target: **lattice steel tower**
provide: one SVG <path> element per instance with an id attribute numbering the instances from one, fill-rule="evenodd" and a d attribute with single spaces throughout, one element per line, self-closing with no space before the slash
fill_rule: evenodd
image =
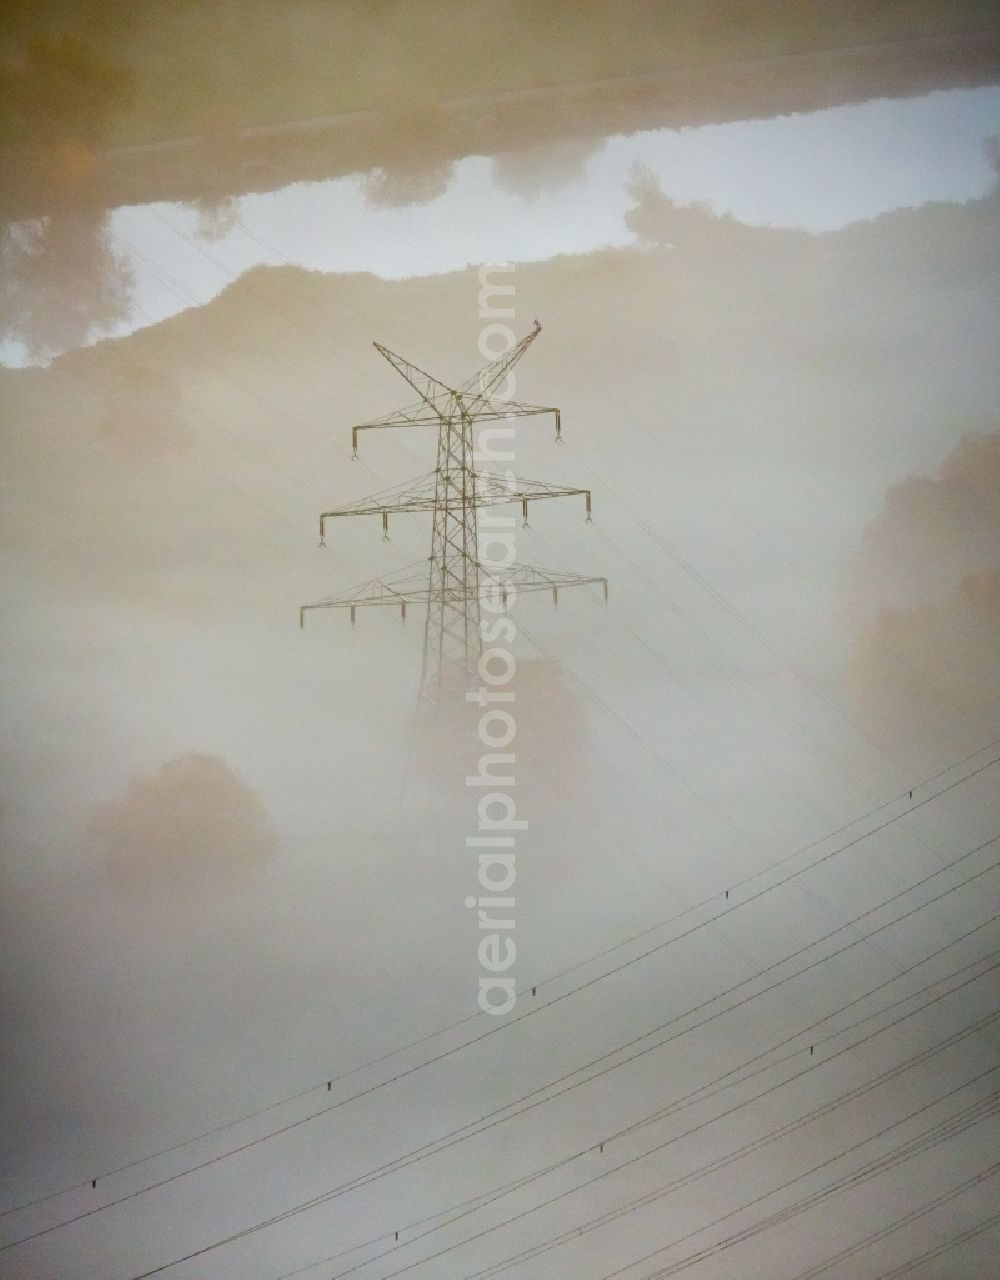
<path id="1" fill-rule="evenodd" d="M 390 513 L 429 511 L 434 515 L 429 570 L 425 562 L 300 609 L 300 626 L 308 609 L 348 609 L 354 624 L 358 607 L 396 605 L 405 620 L 407 604 L 427 604 L 421 697 L 435 703 L 445 693 L 480 683 L 476 668 L 481 651 L 480 610 L 484 598 L 504 609 L 518 592 L 550 590 L 556 603 L 559 588 L 597 582 L 608 596 L 606 578 L 543 570 L 516 562 L 502 567 L 479 562 L 477 508 L 519 502 L 526 523 L 529 500 L 584 495 L 588 522 L 591 514 L 590 490 L 522 480 L 476 469 L 474 426 L 479 423 L 553 414 L 558 442 L 561 431 L 560 410 L 500 398 L 509 373 L 542 329 L 536 320 L 532 330 L 512 348 L 461 386 L 453 389 L 377 343 L 375 347 L 417 393 L 419 401 L 384 418 L 359 424 L 352 429 L 353 457 L 358 457 L 358 432 L 378 428 L 434 425 L 438 428 L 437 469 L 415 481 L 320 515 L 320 543 L 325 546 L 326 521 L 347 515 L 380 514 L 386 540 Z"/>

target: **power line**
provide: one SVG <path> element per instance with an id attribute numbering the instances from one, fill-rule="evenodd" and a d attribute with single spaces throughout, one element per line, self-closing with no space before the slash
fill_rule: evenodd
<path id="1" fill-rule="evenodd" d="M 788 1044 L 801 1038 L 854 1005 L 862 1002 L 915 969 L 1000 919 L 1000 913 L 918 961 L 902 972 L 870 989 L 812 1023 L 661 1108 L 554 1163 L 505 1183 L 488 1192 L 386 1233 L 282 1275 L 278 1280 L 285 1280 L 344 1255 L 394 1238 L 453 1212 L 456 1216 L 398 1245 L 404 1248 L 482 1207 L 484 1202 L 495 1203 L 509 1194 L 599 1149 L 654 1123 L 697 1105 L 805 1054 L 812 1058 L 816 1049 L 875 1019 L 984 963 L 989 956 L 980 958 L 849 1024 L 736 1079 L 732 1078 Z M 864 1040 L 855 1042 L 834 1054 L 816 1059 L 810 1066 L 779 1083 L 778 1088 L 822 1067 L 861 1044 Z M 953 988 L 911 1013 L 916 1014 L 959 988 Z M 397 1250 L 391 1249 L 376 1257 L 385 1257 Z"/>
<path id="2" fill-rule="evenodd" d="M 252 1234 L 428 1158 L 455 1145 L 526 1113 L 638 1059 L 670 1042 L 762 996 L 908 918 L 996 869 L 998 864 L 992 864 L 918 906 L 879 926 L 835 951 L 778 980 L 762 990 L 746 996 L 694 1025 L 633 1053 L 628 1059 L 602 1067 L 585 1078 L 570 1084 L 564 1082 L 601 1063 L 696 1011 L 756 980 L 759 975 L 754 975 L 633 1040 L 483 1116 L 339 1186 L 140 1275 L 133 1280 L 142 1280 Z M 861 919 L 948 869 L 942 868 L 840 928 L 851 927 Z M 95 1208 L 15 1242 L 20 1243 L 100 1212 L 102 1208 Z M 952 865 L 956 865 L 995 841 L 996 837 L 956 859 Z M 767 968 L 771 969 L 826 939 L 822 938 Z M 137 1191 L 109 1203 L 104 1208 L 132 1199 L 145 1191 Z M 151 1190 L 186 1175 L 178 1174 L 144 1189 Z M 562 1088 L 547 1097 L 537 1097 L 560 1084 Z M 225 1157 L 219 1156 L 196 1168 L 216 1163 Z M 256 1145 L 261 1139 L 245 1145 L 242 1149 Z"/>
<path id="3" fill-rule="evenodd" d="M 715 921 L 748 904 L 806 871 L 845 850 L 866 837 L 862 836 L 838 849 L 824 855 L 773 885 L 721 911 L 701 922 L 634 957 L 619 964 L 605 973 L 590 979 L 516 1018 L 504 1022 L 461 1044 L 445 1050 L 433 1057 L 400 1072 L 377 1084 L 371 1085 L 306 1116 L 295 1120 L 217 1155 L 205 1159 L 193 1165 L 105 1203 L 88 1209 L 61 1221 L 20 1237 L 0 1247 L 0 1252 L 65 1227 L 178 1180 L 202 1169 L 209 1167 L 271 1139 L 280 1136 L 350 1103 L 408 1077 L 418 1071 L 451 1057 L 464 1049 L 513 1026 L 621 971 L 691 935 Z M 761 976 L 809 950 L 910 892 L 978 853 L 1000 837 L 993 837 L 918 881 L 858 916 L 770 965 L 725 991 L 700 1004 L 649 1032 L 588 1063 L 584 1066 L 537 1089 L 507 1106 L 515 1106 L 591 1067 L 595 1066 L 606 1058 L 624 1050 L 662 1030 L 667 1026 L 756 980 Z M 865 938 L 856 940 L 840 950 L 850 949 Z M 971 878 L 976 879 L 994 868 L 990 867 Z M 872 932 L 877 934 L 890 925 L 884 925 Z M 806 968 L 811 968 L 831 957 L 826 957 Z M 790 979 L 786 978 L 773 985 L 778 986 Z M 967 881 L 945 892 L 950 893 Z M 910 912 L 898 919 L 904 919 L 914 912 Z M 918 910 L 929 904 L 923 904 Z M 929 799 L 921 802 L 929 803 Z"/>
<path id="4" fill-rule="evenodd" d="M 536 638 L 527 633 L 531 641 L 540 651 L 544 653 L 572 680 L 580 686 L 584 693 L 588 697 L 602 710 L 612 717 L 628 731 L 628 725 L 592 687 L 592 686 L 567 668 L 566 665 L 553 656 Z M 819 902 L 837 918 L 840 914 L 835 911 L 816 893 L 805 885 L 798 885 L 800 891 Z M 919 834 L 913 833 L 916 841 L 936 857 L 941 858 L 940 851 L 927 843 Z M 633 735 L 640 741 L 646 750 L 662 759 L 652 746 L 636 730 Z M 627 628 L 644 647 L 654 652 L 649 645 L 622 620 L 622 624 Z M 681 777 L 677 770 L 672 770 L 676 776 Z M 893 958 L 885 953 L 891 962 L 895 963 Z M 735 825 L 730 823 L 734 830 L 739 830 Z M 912 792 L 906 793 L 912 797 Z M 714 806 L 710 806 L 714 812 Z"/>
<path id="5" fill-rule="evenodd" d="M 272 1138 L 279 1136 L 375 1091 L 397 1082 L 420 1070 L 450 1057 L 466 1048 L 503 1031 L 529 1018 L 619 972 L 695 933 L 703 928 L 762 897 L 792 880 L 881 830 L 897 819 L 893 818 L 865 834 L 816 859 L 771 885 L 699 922 L 678 934 L 619 964 L 606 972 L 588 980 L 515 1018 L 499 1023 L 479 1035 L 443 1051 L 435 1056 L 402 1071 L 377 1084 L 373 1085 L 306 1116 L 298 1119 L 218 1155 L 209 1158 L 149 1185 L 69 1218 L 42 1230 L 39 1234 L 43 1234 L 97 1213 L 195 1172 L 248 1149 Z M 157 1157 L 180 1149 L 251 1118 L 266 1114 L 289 1102 L 308 1095 L 320 1088 L 330 1089 L 334 1078 L 330 1078 L 324 1086 L 314 1086 L 233 1121 L 217 1126 L 198 1135 L 148 1156 L 138 1158 L 122 1165 L 108 1173 L 57 1192 L 53 1192 L 21 1205 L 14 1209 L 7 1210 L 3 1216 L 28 1208 L 89 1185 L 93 1186 L 96 1181 L 137 1166 Z M 992 760 L 985 765 L 946 786 L 934 795 L 917 802 L 913 807 L 917 808 L 929 803 L 939 795 L 966 781 L 995 764 L 998 760 Z M 609 949 L 547 980 L 551 982 L 593 960 L 601 958 L 651 932 L 647 930 L 614 948 Z M 993 842 L 989 840 L 968 853 L 941 868 L 910 888 L 916 887 L 967 858 Z M 403 1050 L 397 1050 L 341 1074 L 337 1079 L 343 1079 L 372 1065 L 376 1065 Z M 717 899 L 719 895 L 715 894 L 703 903 L 695 904 L 671 919 L 678 919 Z M 848 925 L 843 925 L 792 955 L 799 954 L 838 932 Z M 436 1037 L 439 1033 L 435 1032 L 404 1047 L 409 1048 Z M 759 872 L 733 887 L 738 887 L 760 877 L 765 872 Z M 472 1020 L 475 1014 L 445 1029 L 450 1030 Z M 879 905 L 886 905 L 911 889 L 907 889 Z M 802 851 L 798 851 L 774 865 L 779 866 Z M 0 1252 L 11 1245 L 0 1246 Z M 27 1236 L 20 1239 L 25 1240 L 35 1237 Z"/>
<path id="6" fill-rule="evenodd" d="M 926 1262 L 935 1260 L 944 1254 L 995 1227 L 1000 1223 L 1000 1213 L 997 1213 L 940 1244 L 911 1259 L 888 1272 L 881 1273 L 875 1280 L 896 1280 L 911 1273 Z"/>
<path id="7" fill-rule="evenodd" d="M 622 1137 L 660 1121 L 691 1105 L 697 1105 L 780 1065 L 806 1054 L 814 1058 L 816 1050 L 843 1035 L 846 1031 L 855 1029 L 887 1013 L 946 981 L 984 963 L 991 956 L 985 956 L 910 994 L 895 1001 L 839 1030 L 811 1040 L 808 1045 L 792 1051 L 773 1061 L 759 1066 L 736 1079 L 730 1077 L 768 1056 L 777 1049 L 800 1038 L 845 1009 L 868 998 L 876 991 L 889 983 L 884 983 L 847 1003 L 825 1017 L 804 1028 L 767 1050 L 754 1056 L 740 1065 L 675 1102 L 655 1111 L 651 1115 L 629 1125 L 620 1132 Z M 789 1079 L 808 1074 L 808 1071 L 827 1064 L 856 1046 L 852 1044 L 846 1049 L 820 1059 L 814 1066 Z M 921 1006 L 921 1010 L 939 1000 L 945 1000 L 968 983 L 962 983 Z M 976 981 L 983 974 L 978 974 L 968 982 Z M 993 923 L 998 917 L 994 917 L 983 926 Z M 901 975 L 897 975 L 887 982 L 894 982 Z M 993 965 L 983 972 L 993 972 Z M 612 1135 L 605 1143 L 612 1140 L 619 1135 Z"/>
<path id="8" fill-rule="evenodd" d="M 661 663 L 668 660 L 656 649 L 633 627 L 624 619 L 618 611 L 613 608 L 609 608 L 608 612 L 615 622 L 630 634 L 639 646 L 649 653 L 656 662 Z M 695 699 L 712 714 L 722 727 L 726 727 L 726 721 L 721 714 L 704 699 L 688 690 L 688 694 Z M 607 712 L 608 708 L 589 685 L 584 685 L 584 690 L 599 707 Z M 785 777 L 789 785 L 795 789 L 801 797 L 801 791 L 794 786 L 794 782 L 784 772 L 768 762 L 769 766 L 776 775 Z M 940 856 L 939 851 L 931 846 L 917 833 L 911 833 L 918 843 L 937 856 Z M 742 829 L 735 826 L 730 819 L 726 818 L 724 820 L 745 839 L 756 847 L 756 842 L 751 840 Z M 678 770 L 672 770 L 675 774 L 693 793 L 701 798 L 700 793 L 694 790 L 682 777 Z M 569 673 L 565 665 L 560 663 L 561 669 L 571 678 L 576 678 Z M 533 637 L 529 637 L 536 646 L 540 647 L 537 641 Z M 546 545 L 543 539 L 538 538 L 544 547 Z M 805 802 L 814 808 L 810 801 Z M 713 812 L 717 812 L 713 805 L 712 807 Z M 682 618 L 687 616 L 681 612 Z M 550 551 L 549 554 L 555 554 Z M 583 683 L 578 680 L 578 683 Z M 806 892 L 812 891 L 804 890 Z"/>
<path id="9" fill-rule="evenodd" d="M 990 1178 L 995 1177 L 1000 1170 L 1000 1162 L 983 1170 L 971 1178 L 869 1235 L 852 1246 L 839 1252 L 818 1265 L 798 1274 L 793 1280 L 814 1280 L 832 1267 L 881 1241 L 897 1231 L 955 1199 L 969 1190 L 979 1188 Z M 899 1275 L 905 1273 L 896 1268 L 892 1274 Z M 913 1269 L 912 1261 L 904 1266 Z"/>
<path id="10" fill-rule="evenodd" d="M 631 1166 L 777 1092 L 796 1081 L 901 1024 L 945 997 L 949 992 L 929 1001 L 907 1014 L 874 1031 L 822 1061 L 818 1062 L 721 1112 L 616 1165 L 577 1185 L 537 1203 L 501 1221 L 393 1272 L 386 1273 L 380 1280 L 390 1280 L 415 1268 L 522 1220 L 532 1214 L 593 1185 Z M 507 1260 L 504 1265 L 494 1267 L 498 1271 L 528 1260 L 602 1225 L 625 1212 L 643 1205 L 705 1173 L 712 1172 L 811 1121 L 881 1085 L 901 1073 L 962 1041 L 996 1020 L 1000 1015 L 998 1010 L 956 1033 L 931 1048 L 914 1055 L 903 1063 L 884 1072 L 874 1080 L 812 1111 L 808 1115 L 742 1147 L 738 1151 L 672 1183 L 665 1189 L 647 1193 L 610 1217 L 594 1218 L 585 1228 L 575 1228 L 544 1244 L 535 1246 Z M 533 1177 L 543 1176 L 588 1154 L 603 1150 L 614 1139 L 637 1129 L 641 1125 L 631 1125 L 598 1144 L 592 1144 Z M 396 1251 L 392 1249 L 336 1274 L 331 1280 L 340 1280 L 366 1265 Z M 987 970 L 952 989 L 958 990 L 1000 967 L 999 960 Z M 434 1227 L 414 1239 L 409 1239 L 398 1247 L 407 1247 L 440 1227 Z M 522 1178 L 511 1190 L 521 1190 L 528 1182 Z M 663 1118 L 662 1111 L 640 1123 L 649 1123 L 655 1118 Z M 457 1216 L 477 1211 L 481 1204 Z M 667 1109 L 672 1114 L 681 1108 L 673 1106 Z M 289 1280 L 288 1273 L 279 1280 Z M 880 1010 L 877 1017 L 886 1011 Z"/>
<path id="11" fill-rule="evenodd" d="M 258 1118 L 319 1091 L 328 1091 L 331 1085 L 398 1056 L 481 1018 L 476 1012 L 460 1019 L 316 1084 L 309 1086 L 235 1118 L 206 1129 L 190 1137 L 142 1156 L 137 1157 L 85 1179 L 0 1211 L 0 1218 L 8 1216 L 89 1187 L 96 1181 L 102 1181 L 169 1154 L 173 1153 L 253 1119 Z M 569 975 L 630 945 L 718 900 L 723 892 L 719 890 L 684 909 L 632 935 L 611 947 L 595 953 L 531 984 L 537 990 L 549 986 Z M 852 820 L 833 831 L 779 859 L 759 871 L 732 883 L 729 891 L 736 891 L 777 869 L 812 849 L 905 798 L 907 793 L 903 793 Z M 910 809 L 858 838 L 864 839 L 930 802 L 1000 761 L 998 757 L 930 796 L 915 802 Z M 913 790 L 923 789 L 982 754 L 983 748 L 951 765 L 915 786 Z M 495 1026 L 486 1035 L 499 1031 L 549 1007 L 554 1001 L 549 1001 L 521 1016 Z M 694 927 L 701 928 L 720 917 L 716 916 Z M 477 1037 L 460 1046 L 477 1043 L 482 1037 Z M 736 909 L 745 903 L 736 903 L 730 910 Z M 781 881 L 771 888 L 779 887 L 786 881 Z M 571 990 L 559 999 L 575 993 Z M 315 1114 L 324 1115 L 326 1109 Z"/>
<path id="12" fill-rule="evenodd" d="M 551 654 L 547 647 L 522 626 L 521 629 L 535 647 L 552 661 L 557 663 L 564 672 L 597 706 L 618 723 L 629 736 L 640 745 L 654 758 L 676 773 L 667 760 L 652 746 L 598 693 L 584 680 L 572 671 Z M 897 819 L 893 818 L 873 829 L 872 835 L 885 828 Z M 735 888 L 757 877 L 753 875 L 731 887 Z M 940 858 L 940 852 L 924 845 L 930 851 Z M 752 901 L 761 894 L 756 894 L 743 901 Z M 798 873 L 794 873 L 785 879 L 794 879 Z M 727 899 L 731 890 L 726 889 Z M 945 794 L 943 789 L 938 794 Z"/>
<path id="13" fill-rule="evenodd" d="M 523 1262 L 531 1260 L 573 1240 L 578 1239 L 736 1162 L 793 1133 L 815 1120 L 831 1114 L 843 1106 L 895 1079 L 914 1066 L 921 1065 L 939 1052 L 944 1052 L 1000 1017 L 998 1010 L 945 1040 L 832 1100 L 712 1161 L 634 1199 L 587 1222 L 491 1265 L 466 1280 L 485 1280 Z M 653 1150 L 660 1150 L 695 1133 L 738 1110 L 736 1106 L 707 1121 L 682 1132 Z M 601 1174 L 588 1182 L 511 1218 L 498 1226 L 505 1226 L 565 1196 L 592 1184 L 607 1175 Z M 401 1269 L 388 1274 L 381 1280 L 390 1280 L 439 1255 L 432 1255 Z M 748 1101 L 757 1101 L 775 1091 L 771 1088 Z M 475 1236 L 459 1243 L 466 1243 L 481 1237 Z M 349 1272 L 343 1272 L 333 1279 L 339 1280 Z M 626 1167 L 623 1163 L 610 1173 Z"/>
<path id="14" fill-rule="evenodd" d="M 1000 1112 L 1000 1092 L 995 1091 L 985 1098 L 973 1103 L 910 1140 L 900 1144 L 885 1155 L 869 1162 L 860 1169 L 803 1198 L 723 1240 L 647 1275 L 643 1280 L 663 1280 L 789 1220 L 842 1191 L 851 1189 L 958 1135 Z M 999 1066 L 993 1066 L 893 1123 L 797 1176 L 710 1222 L 603 1276 L 601 1280 L 614 1280 L 628 1270 L 756 1205 L 897 1128 L 1000 1070 Z"/>
<path id="15" fill-rule="evenodd" d="M 660 929 L 717 901 L 724 891 L 720 890 L 710 895 L 705 897 L 679 912 L 647 928 L 632 935 L 624 941 L 604 950 L 585 960 L 558 972 L 545 980 L 547 984 L 553 982 L 596 960 L 604 958 L 618 950 L 639 940 Z M 865 814 L 861 817 L 843 825 L 832 832 L 798 849 L 792 853 L 784 856 L 762 869 L 740 879 L 732 882 L 728 885 L 728 892 L 735 892 L 758 880 L 768 874 L 823 843 L 827 840 L 843 833 L 859 822 L 877 814 L 890 805 L 896 803 L 908 793 L 897 796 Z M 933 795 L 915 803 L 911 808 L 898 815 L 861 836 L 861 840 L 866 839 L 870 835 L 876 834 L 890 825 L 894 821 L 907 816 L 915 810 L 948 791 L 982 771 L 978 769 L 973 772 L 941 789 Z M 984 748 L 959 763 L 966 763 L 983 752 Z M 1000 756 L 983 766 L 983 770 L 1000 761 Z M 935 781 L 951 770 L 946 770 L 929 781 Z M 844 850 L 858 842 L 853 841 L 848 845 L 843 846 Z M 778 887 L 788 881 L 782 880 L 774 887 Z M 751 898 L 744 901 L 750 901 L 755 900 Z M 812 863 L 810 867 L 819 863 Z"/>
<path id="16" fill-rule="evenodd" d="M 248 1121 L 321 1090 L 327 1090 L 330 1085 L 385 1061 L 480 1018 L 476 1012 L 319 1083 L 308 1087 L 178 1142 L 99 1173 L 95 1180 L 104 1180 Z M 594 954 L 532 984 L 534 989 L 541 989 L 578 970 L 714 902 L 722 890 L 600 952 Z M 734 882 L 731 888 L 738 889 L 762 876 L 904 798 L 904 793 L 873 809 L 740 881 Z M 0 1211 L 1 1218 L 92 1185 L 93 1178 L 79 1182 Z M 981 754 L 984 747 L 918 784 L 913 790 L 922 789 Z M 914 810 L 944 792 L 939 792 L 913 805 Z"/>

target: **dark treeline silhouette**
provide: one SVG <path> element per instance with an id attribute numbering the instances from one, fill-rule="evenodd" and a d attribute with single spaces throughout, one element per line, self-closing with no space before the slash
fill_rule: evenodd
<path id="1" fill-rule="evenodd" d="M 100 211 L 60 212 L 25 223 L 0 229 L 0 295 L 4 303 L 0 320 L 0 336 L 21 341 L 30 357 L 40 359 L 83 344 L 90 338 L 107 333 L 129 318 L 133 283 L 132 268 L 111 241 L 107 215 Z"/>
<path id="2" fill-rule="evenodd" d="M 322 6 L 310 0 L 277 10 L 252 0 L 204 8 L 181 0 L 144 7 L 66 0 L 53 6 L 13 5 L 0 43 L 0 143 L 5 180 L 0 186 L 5 314 L 2 330 L 36 360 L 110 331 L 129 314 L 130 271 L 109 240 L 103 212 L 117 206 L 167 199 L 192 205 L 203 237 L 220 238 L 235 224 L 238 195 L 360 172 L 369 205 L 387 207 L 429 202 L 445 191 L 460 157 L 490 154 L 497 185 L 526 199 L 578 178 L 603 135 L 816 108 L 867 97 L 1000 80 L 1000 38 L 980 34 L 991 13 L 979 0 L 948 6 L 925 1 L 885 9 L 851 4 L 759 6 L 716 0 L 698 5 L 526 5 L 523 0 L 454 6 L 448 42 L 431 36 L 410 2 Z M 638 173 L 632 227 L 656 243 L 718 241 L 720 225 L 697 210 L 677 210 Z"/>
<path id="3" fill-rule="evenodd" d="M 911 95 L 936 88 L 997 82 L 1000 77 L 1000 31 L 993 6 L 979 0 L 950 4 L 931 0 L 888 6 L 794 2 L 778 6 L 710 0 L 680 4 L 530 4 L 525 0 L 445 4 L 432 24 L 414 0 L 348 0 L 335 6 L 304 0 L 278 8 L 257 0 L 202 6 L 178 0 L 143 7 L 66 0 L 44 8 L 17 3 L 0 44 L 0 112 L 7 120 L 3 216 L 13 218 L 43 213 L 64 200 L 106 207 L 160 200 L 213 200 L 356 172 L 376 171 L 369 183 L 373 200 L 390 203 L 434 197 L 455 160 L 470 154 L 508 155 L 607 135 L 808 110 L 879 96 Z M 75 189 L 64 180 L 66 140 L 85 150 L 92 173 Z"/>

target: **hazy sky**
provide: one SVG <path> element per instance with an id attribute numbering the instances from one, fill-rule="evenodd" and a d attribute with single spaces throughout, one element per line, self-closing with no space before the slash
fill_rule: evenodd
<path id="1" fill-rule="evenodd" d="M 796 1280 L 855 1244 L 831 1280 L 874 1280 L 995 1214 L 1000 1032 L 996 1022 L 1000 805 L 1000 377 L 995 338 L 1000 292 L 1000 201 L 982 142 L 999 128 L 1000 90 L 983 88 L 743 124 L 638 135 L 501 164 L 463 160 L 447 192 L 429 205 L 370 209 L 355 178 L 242 199 L 243 228 L 203 243 L 193 210 L 118 210 L 113 234 L 135 248 L 139 321 L 174 317 L 31 368 L 3 369 L 3 601 L 2 1208 L 63 1192 L 0 1219 L 0 1256 L 2 1280 L 250 1280 L 368 1278 L 649 1280 L 686 1259 L 695 1280 Z M 475 813 L 468 740 L 413 715 L 423 636 L 421 610 L 315 614 L 300 632 L 297 607 L 426 557 L 429 515 L 344 522 L 317 548 L 317 514 L 430 470 L 433 432 L 370 433 L 352 464 L 349 427 L 413 399 L 370 344 L 377 339 L 450 378 L 476 370 L 480 258 L 514 258 L 514 330 L 544 327 L 518 371 L 518 394 L 562 409 L 565 441 L 528 419 L 516 436 L 517 474 L 593 490 L 595 523 L 584 523 L 581 497 L 537 504 L 517 538 L 518 561 L 609 578 L 608 604 L 595 586 L 517 601 L 516 801 L 529 822 L 517 849 L 518 1021 L 460 1051 L 496 1022 L 476 1013 L 475 871 L 464 842 Z M 955 1117 L 911 1158 L 696 1263 L 690 1259 Z M 924 1273 L 940 1280 L 993 1280 L 996 1232 L 951 1248 Z M 546 1102 L 383 1177 L 377 1171 L 530 1095 Z M 533 1180 L 450 1224 L 438 1218 L 521 1176 Z M 624 189 L 637 158 L 658 179 L 640 196 Z M 662 194 L 742 219 L 677 215 Z"/>

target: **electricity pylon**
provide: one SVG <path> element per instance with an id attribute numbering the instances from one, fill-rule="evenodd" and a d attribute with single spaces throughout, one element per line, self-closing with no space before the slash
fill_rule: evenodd
<path id="1" fill-rule="evenodd" d="M 435 703 L 442 694 L 480 682 L 475 672 L 482 649 L 479 612 L 484 599 L 503 611 L 518 593 L 550 590 L 555 604 L 561 587 L 600 583 L 607 599 L 607 579 L 561 571 L 550 571 L 515 562 L 501 567 L 481 563 L 478 551 L 478 508 L 520 501 L 525 525 L 530 500 L 578 495 L 584 496 L 588 523 L 592 515 L 590 490 L 523 480 L 476 469 L 475 424 L 553 414 L 558 442 L 561 432 L 560 410 L 501 398 L 498 392 L 541 328 L 536 320 L 533 329 L 512 348 L 458 388 L 450 387 L 376 342 L 375 347 L 417 393 L 420 401 L 383 418 L 359 424 L 352 429 L 353 458 L 358 456 L 358 433 L 370 429 L 432 425 L 438 429 L 436 470 L 414 481 L 320 515 L 320 543 L 324 546 L 327 522 L 338 517 L 381 514 L 384 540 L 388 540 L 389 514 L 428 511 L 434 515 L 429 571 L 425 562 L 371 581 L 343 594 L 300 607 L 300 626 L 308 609 L 348 609 L 353 625 L 359 607 L 398 606 L 404 620 L 408 604 L 427 605 L 421 697 Z"/>

